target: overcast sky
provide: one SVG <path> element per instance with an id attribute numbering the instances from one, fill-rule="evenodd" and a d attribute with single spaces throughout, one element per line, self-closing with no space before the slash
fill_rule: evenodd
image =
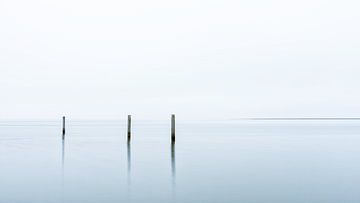
<path id="1" fill-rule="evenodd" d="M 0 2 L 0 119 L 17 118 L 57 118 L 63 115 L 79 118 L 121 118 L 130 113 L 139 118 L 163 118 L 174 112 L 182 118 L 201 119 L 228 119 L 246 117 L 360 117 L 360 23 L 359 1 L 353 0 L 334 1 L 330 0 L 304 0 L 300 1 L 278 0 L 185 0 L 178 1 L 160 0 L 97 0 L 13 0 Z"/>

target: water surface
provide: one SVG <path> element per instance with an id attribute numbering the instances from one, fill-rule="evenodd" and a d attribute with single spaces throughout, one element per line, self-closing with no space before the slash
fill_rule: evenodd
<path id="1" fill-rule="evenodd" d="M 67 121 L 67 129 L 64 142 L 61 138 L 61 120 L 57 121 L 0 121 L 0 202 L 18 203 L 61 202 L 73 203 L 118 202 L 240 202 L 267 203 L 272 202 L 319 203 L 360 202 L 360 121 L 353 120 L 339 121 L 335 120 L 319 121 L 252 120 L 200 122 L 185 123 L 178 120 L 177 126 L 176 145 L 170 145 L 170 122 L 140 121 L 133 121 L 133 133 L 131 143 L 126 140 L 126 121 Z"/>

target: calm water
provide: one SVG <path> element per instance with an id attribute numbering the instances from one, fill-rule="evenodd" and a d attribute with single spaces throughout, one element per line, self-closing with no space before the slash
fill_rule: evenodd
<path id="1" fill-rule="evenodd" d="M 45 202 L 88 203 L 143 202 L 203 202 L 290 203 L 319 203 L 360 202 L 360 121 L 230 121 L 185 123 L 177 122 L 177 141 L 175 146 L 170 145 L 169 122 L 133 121 L 133 139 L 129 145 L 126 141 L 126 121 L 68 121 L 68 125 L 65 142 L 61 141 L 61 120 L 55 121 L 0 121 L 0 202 L 9 203 L 38 203 Z"/>

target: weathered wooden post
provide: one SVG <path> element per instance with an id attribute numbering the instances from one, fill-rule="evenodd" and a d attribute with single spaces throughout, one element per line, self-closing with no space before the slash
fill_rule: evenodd
<path id="1" fill-rule="evenodd" d="M 176 115 L 172 114 L 171 119 L 171 142 L 174 143 L 175 143 L 175 116 Z"/>
<path id="2" fill-rule="evenodd" d="M 131 115 L 128 115 L 128 124 L 127 133 L 127 137 L 128 143 L 131 139 Z"/>
<path id="3" fill-rule="evenodd" d="M 63 140 L 65 137 L 65 116 L 63 116 L 63 123 L 62 136 Z"/>

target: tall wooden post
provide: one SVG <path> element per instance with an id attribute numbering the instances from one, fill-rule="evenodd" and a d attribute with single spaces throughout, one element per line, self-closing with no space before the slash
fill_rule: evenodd
<path id="1" fill-rule="evenodd" d="M 62 135 L 62 139 L 66 138 L 65 137 L 65 116 L 63 116 L 63 124 Z"/>
<path id="2" fill-rule="evenodd" d="M 131 139 L 131 115 L 128 115 L 128 124 L 127 133 L 127 137 L 128 143 Z"/>
<path id="3" fill-rule="evenodd" d="M 175 116 L 176 115 L 172 114 L 171 119 L 171 142 L 174 143 L 175 143 Z"/>

